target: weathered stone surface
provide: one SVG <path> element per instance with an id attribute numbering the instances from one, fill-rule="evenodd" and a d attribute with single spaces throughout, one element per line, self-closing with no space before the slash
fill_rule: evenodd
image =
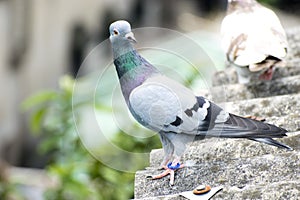
<path id="1" fill-rule="evenodd" d="M 300 75 L 300 56 L 298 59 L 294 58 L 293 60 L 288 60 L 284 61 L 284 63 L 280 64 L 284 66 L 280 66 L 276 67 L 275 68 L 274 74 L 272 80 L 280 79 L 284 77 L 286 77 Z M 238 84 L 238 80 L 237 75 L 235 68 L 235 67 L 230 66 L 224 70 L 216 72 L 212 78 L 213 79 L 212 84 L 213 82 L 213 86 L 221 86 L 233 84 Z M 272 82 L 270 81 L 261 81 L 257 80 L 260 82 Z"/>
<path id="2" fill-rule="evenodd" d="M 262 184 L 264 185 L 249 185 L 246 187 L 241 189 L 236 187 L 234 187 L 227 189 L 227 187 L 213 197 L 214 200 L 239 199 L 267 199 L 265 200 L 274 199 L 299 199 L 300 193 L 300 181 L 281 181 L 283 182 L 269 183 L 268 185 Z M 187 199 L 178 195 L 164 195 L 166 196 L 161 196 L 145 198 L 141 198 L 144 200 L 185 200 Z"/>
<path id="3" fill-rule="evenodd" d="M 300 56 L 299 59 L 287 60 L 285 62 L 285 67 L 281 67 L 275 68 L 274 74 L 273 76 L 273 80 L 278 79 L 285 77 L 292 76 L 300 75 Z"/>
<path id="4" fill-rule="evenodd" d="M 134 199 L 137 200 L 185 200 L 187 199 L 183 197 L 178 195 L 179 194 L 174 194 L 176 195 L 168 195 L 160 196 L 152 197 L 148 197 L 140 199 Z"/>
<path id="5" fill-rule="evenodd" d="M 288 152 L 287 150 L 260 143 L 253 141 L 245 139 L 235 139 L 213 138 L 209 138 L 204 140 L 198 141 L 191 143 L 183 157 L 183 160 L 187 161 L 191 160 L 197 162 L 195 164 L 209 161 L 210 162 L 216 162 L 224 160 L 224 158 L 229 159 L 250 158 L 256 156 L 260 156 L 264 155 L 269 154 L 275 155 Z M 299 131 L 294 133 L 289 133 L 287 137 L 280 139 L 275 139 L 289 145 L 296 151 L 300 151 L 300 135 Z M 156 149 L 151 152 L 150 159 L 150 168 L 154 168 L 159 166 L 162 160 L 163 156 L 163 149 Z M 199 153 L 196 152 L 199 151 Z"/>
<path id="6" fill-rule="evenodd" d="M 226 70 L 217 71 L 212 78 L 212 85 L 215 86 L 221 86 L 233 84 L 237 84 L 238 82 L 238 78 L 237 73 L 234 67 L 230 66 L 232 67 L 227 67 Z"/>
<path id="7" fill-rule="evenodd" d="M 281 181 L 273 183 L 261 184 L 249 185 L 246 187 L 241 189 L 234 187 L 228 189 L 224 189 L 222 192 L 215 196 L 214 200 L 238 199 L 267 199 L 265 200 L 272 199 L 285 199 L 294 200 L 299 199 L 300 193 L 300 181 L 296 180 L 297 181 Z"/>
<path id="8" fill-rule="evenodd" d="M 296 58 L 300 58 L 300 27 L 296 27 L 294 28 L 288 29 L 286 32 L 289 46 L 288 47 L 288 54 L 286 60 L 294 60 Z"/>
<path id="9" fill-rule="evenodd" d="M 257 193 L 263 195 L 263 191 L 257 191 L 257 185 L 262 185 L 259 187 L 266 188 L 271 184 L 275 184 L 293 182 L 300 181 L 300 157 L 299 148 L 293 151 L 280 150 L 265 145 L 257 144 L 251 144 L 246 147 L 240 144 L 241 141 L 232 141 L 223 142 L 212 145 L 205 145 L 202 140 L 197 146 L 192 146 L 183 158 L 184 160 L 191 159 L 197 161 L 192 167 L 186 167 L 177 171 L 175 177 L 175 186 L 170 187 L 168 183 L 169 181 L 168 177 L 158 180 L 149 180 L 144 177 L 150 174 L 156 174 L 161 171 L 152 166 L 146 170 L 137 172 L 136 177 L 136 186 L 135 197 L 140 198 L 152 196 L 158 196 L 179 193 L 183 191 L 191 190 L 199 184 L 207 184 L 214 186 L 223 185 L 224 189 L 222 193 L 221 199 L 232 199 L 236 193 L 242 193 L 237 195 L 243 195 L 246 197 L 248 193 L 252 193 L 248 198 Z M 258 155 L 249 155 L 242 150 L 247 151 L 247 147 L 253 145 L 252 152 Z M 161 151 L 156 151 L 150 156 L 153 158 L 161 158 Z M 298 148 L 299 146 L 300 132 L 291 137 L 298 137 Z M 277 191 L 277 188 L 269 188 L 270 193 Z M 153 160 L 151 160 L 159 164 L 159 161 Z M 292 192 L 286 194 L 293 195 Z M 238 191 L 233 192 L 234 188 Z M 200 148 L 206 146 L 203 150 Z M 255 153 L 256 148 L 258 153 Z M 268 153 L 267 149 L 271 150 Z M 244 157 L 238 155 L 244 155 Z"/>
<path id="10" fill-rule="evenodd" d="M 293 76 L 285 77 L 280 79 L 276 79 L 269 81 L 259 81 L 248 84 L 233 84 L 229 85 L 217 86 L 213 87 L 210 92 L 211 98 L 216 102 L 224 102 L 241 100 L 273 96 L 291 94 L 300 92 L 300 75 Z M 300 66 L 299 69 L 300 72 Z"/>

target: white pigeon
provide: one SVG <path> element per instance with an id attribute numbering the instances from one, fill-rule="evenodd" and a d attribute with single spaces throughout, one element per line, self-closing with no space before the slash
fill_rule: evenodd
<path id="1" fill-rule="evenodd" d="M 285 32 L 276 14 L 271 10 L 261 5 L 254 0 L 228 0 L 227 14 L 223 20 L 221 26 L 222 46 L 226 54 L 228 61 L 236 66 L 238 77 L 240 83 L 247 83 L 252 79 L 250 78 L 258 75 L 260 79 L 267 80 L 271 80 L 273 73 L 275 64 L 283 59 L 287 54 L 288 45 Z"/>
<path id="2" fill-rule="evenodd" d="M 263 122 L 237 116 L 229 113 L 210 101 L 200 96 L 195 96 L 193 92 L 188 88 L 162 74 L 152 65 L 137 52 L 133 45 L 136 41 L 132 32 L 130 24 L 126 21 L 121 20 L 113 23 L 109 26 L 110 38 L 113 52 L 114 62 L 119 79 L 122 92 L 130 112 L 139 123 L 152 130 L 159 133 L 165 154 L 163 159 L 162 166 L 167 170 L 159 175 L 150 177 L 154 179 L 159 178 L 171 173 L 170 185 L 174 185 L 174 171 L 184 166 L 180 163 L 180 159 L 186 149 L 186 145 L 190 142 L 208 137 L 245 138 L 292 150 L 289 146 L 278 142 L 271 137 L 280 138 L 286 136 L 286 130 Z"/>

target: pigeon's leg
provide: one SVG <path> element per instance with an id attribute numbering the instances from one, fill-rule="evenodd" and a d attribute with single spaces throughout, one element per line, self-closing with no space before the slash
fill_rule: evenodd
<path id="1" fill-rule="evenodd" d="M 184 167 L 184 164 L 180 164 L 180 158 L 179 156 L 175 156 L 174 160 L 166 166 L 169 168 L 166 170 L 170 170 L 170 183 L 169 183 L 171 186 L 174 185 L 175 171 L 179 169 Z"/>
<path id="2" fill-rule="evenodd" d="M 170 174 L 170 185 L 173 185 L 174 183 L 174 169 L 172 169 L 168 168 L 168 164 L 172 158 L 173 156 L 174 150 L 174 146 L 164 132 L 159 132 L 160 140 L 161 140 L 164 152 L 164 157 L 160 167 L 160 169 L 164 169 L 165 170 L 161 173 L 157 175 L 149 176 L 146 177 L 149 178 L 153 180 L 155 179 L 159 179 L 166 176 Z"/>
<path id="3" fill-rule="evenodd" d="M 173 186 L 174 184 L 175 171 L 178 169 L 182 168 L 183 166 L 178 163 L 175 167 L 171 167 L 171 163 L 169 163 L 165 170 L 161 173 L 157 175 L 151 175 L 146 177 L 149 178 L 153 180 L 155 179 L 159 179 L 164 177 L 170 174 L 170 180 L 169 182 L 170 186 Z"/>
<path id="4" fill-rule="evenodd" d="M 162 142 L 165 153 L 165 156 L 162 164 L 165 171 L 160 174 L 152 176 L 147 176 L 147 178 L 156 179 L 158 179 L 166 176 L 170 174 L 170 185 L 174 185 L 174 179 L 175 171 L 185 166 L 182 164 L 180 164 L 180 159 L 184 152 L 186 148 L 186 144 L 193 141 L 194 140 L 194 136 L 192 136 L 184 134 L 179 134 L 173 133 L 167 132 L 169 133 L 160 132 L 159 134 Z M 170 160 L 173 156 L 173 161 L 169 162 Z M 168 161 L 169 163 L 167 164 Z"/>
<path id="5" fill-rule="evenodd" d="M 259 77 L 259 79 L 264 80 L 271 80 L 273 76 L 274 72 L 273 66 L 271 66 L 271 67 L 262 73 Z"/>
<path id="6" fill-rule="evenodd" d="M 164 153 L 164 157 L 160 168 L 163 169 L 167 169 L 167 165 L 170 161 L 172 158 L 174 150 L 174 146 L 173 145 L 165 135 L 165 133 L 161 132 L 159 134 L 161 142 L 163 147 Z"/>
<path id="7" fill-rule="evenodd" d="M 274 75 L 275 68 L 274 66 L 279 63 L 281 62 L 281 60 L 276 58 L 272 57 L 269 56 L 265 61 L 262 62 L 264 62 L 268 65 L 269 65 L 268 69 L 262 73 L 259 77 L 260 79 L 265 80 L 271 80 L 273 77 L 273 73 Z"/>

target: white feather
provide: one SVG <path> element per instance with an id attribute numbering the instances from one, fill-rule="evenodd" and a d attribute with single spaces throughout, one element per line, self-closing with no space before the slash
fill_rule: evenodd
<path id="1" fill-rule="evenodd" d="M 232 44 L 232 42 L 242 34 L 244 34 L 244 39 L 236 43 L 238 46 L 233 47 L 237 49 L 236 54 L 236 58 L 230 58 L 236 65 L 243 66 L 247 66 L 254 63 L 258 63 L 262 61 L 269 55 L 271 55 L 280 59 L 284 58 L 286 55 L 287 42 L 285 33 L 279 20 L 275 13 L 269 9 L 261 6 L 256 6 L 253 12 L 249 13 L 235 12 L 226 16 L 223 21 L 221 27 L 222 41 L 222 45 L 223 49 L 227 52 Z M 231 54 L 230 56 L 235 56 Z"/>
<path id="2" fill-rule="evenodd" d="M 223 110 L 217 115 L 215 122 L 216 123 L 223 123 L 227 121 L 230 116 L 229 117 L 229 113 Z"/>

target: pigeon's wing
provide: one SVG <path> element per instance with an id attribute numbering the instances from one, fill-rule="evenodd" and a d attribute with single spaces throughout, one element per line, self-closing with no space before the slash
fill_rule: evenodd
<path id="1" fill-rule="evenodd" d="M 196 134 L 201 123 L 206 117 L 207 113 L 207 109 L 210 105 L 208 100 L 204 99 L 199 103 L 192 91 L 180 84 L 162 75 L 159 76 L 151 77 L 140 86 L 134 89 L 129 96 L 129 107 L 134 117 L 143 125 L 155 131 L 182 133 L 191 134 Z"/>
<path id="2" fill-rule="evenodd" d="M 129 108 L 134 117 L 143 125 L 155 131 L 162 133 L 166 133 L 171 132 L 203 137 L 245 138 L 274 145 L 275 146 L 284 147 L 284 145 L 272 139 L 272 137 L 281 137 L 286 136 L 286 130 L 273 125 L 250 119 L 237 116 L 224 111 L 222 108 L 202 97 L 196 97 L 189 89 L 178 83 L 164 76 L 154 76 L 156 77 L 150 78 L 141 85 L 133 90 L 129 97 Z M 289 148 L 287 145 L 285 148 Z"/>
<path id="3" fill-rule="evenodd" d="M 240 66 L 247 66 L 255 63 L 259 63 L 266 59 L 268 56 L 272 56 L 281 59 L 286 56 L 287 42 L 285 33 L 276 14 L 271 10 L 261 6 L 256 9 L 252 12 L 234 12 L 224 18 L 221 28 L 222 40 L 222 45 L 227 55 L 228 60 Z M 258 71 L 262 69 L 252 68 L 251 71 Z"/>

